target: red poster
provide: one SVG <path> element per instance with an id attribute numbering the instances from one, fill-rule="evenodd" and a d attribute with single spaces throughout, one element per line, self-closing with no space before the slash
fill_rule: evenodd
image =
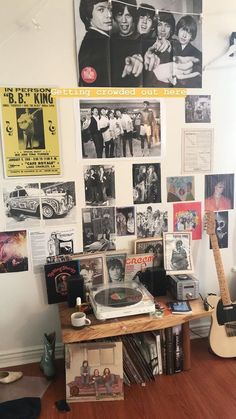
<path id="1" fill-rule="evenodd" d="M 173 219 L 173 228 L 175 232 L 189 231 L 192 232 L 192 239 L 195 240 L 201 239 L 202 235 L 202 230 L 201 207 L 201 202 L 189 202 L 187 203 L 181 203 L 173 204 L 173 212 L 174 210 Z"/>

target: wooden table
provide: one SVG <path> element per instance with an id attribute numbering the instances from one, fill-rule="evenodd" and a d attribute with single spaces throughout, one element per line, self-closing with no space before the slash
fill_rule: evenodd
<path id="1" fill-rule="evenodd" d="M 163 318 L 148 314 L 124 317 L 103 321 L 97 320 L 93 314 L 88 316 L 92 324 L 81 329 L 74 328 L 71 324 L 70 316 L 75 310 L 75 308 L 68 308 L 67 303 L 59 303 L 59 313 L 61 325 L 63 343 L 66 344 L 103 338 L 113 336 L 126 335 L 124 334 L 136 333 L 172 327 L 176 325 L 183 324 L 183 341 L 184 363 L 184 370 L 190 369 L 191 365 L 190 343 L 189 328 L 189 321 L 211 316 L 212 310 L 208 311 L 204 311 L 203 302 L 199 299 L 190 301 L 192 312 L 187 314 L 172 314 L 168 311 L 164 310 Z M 155 300 L 165 303 L 171 298 L 165 297 L 159 297 Z"/>

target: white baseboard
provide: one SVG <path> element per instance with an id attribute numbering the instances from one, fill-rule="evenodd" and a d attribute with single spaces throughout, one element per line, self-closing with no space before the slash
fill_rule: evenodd
<path id="1" fill-rule="evenodd" d="M 40 362 L 43 351 L 42 346 L 38 346 L 34 347 L 28 347 L 21 349 L 10 351 L 0 352 L 0 364 L 1 368 L 4 367 L 8 367 L 27 364 L 38 362 Z M 199 325 L 194 325 L 190 324 L 190 338 L 194 339 L 202 337 L 207 337 L 209 333 L 209 323 L 205 324 Z M 64 345 L 61 343 L 57 343 L 55 349 L 55 358 L 60 359 L 64 357 Z"/>
<path id="2" fill-rule="evenodd" d="M 12 350 L 0 352 L 0 364 L 1 368 L 4 367 L 8 367 L 27 364 L 40 362 L 43 351 L 42 346 L 37 346 L 33 347 L 26 347 L 11 351 Z M 64 357 L 64 345 L 61 343 L 56 344 L 55 351 L 55 358 L 60 359 Z"/>

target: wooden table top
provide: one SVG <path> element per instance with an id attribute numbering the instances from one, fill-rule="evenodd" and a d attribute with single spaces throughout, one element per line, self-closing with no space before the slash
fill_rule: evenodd
<path id="1" fill-rule="evenodd" d="M 99 320 L 93 315 L 86 316 L 91 320 L 91 325 L 80 328 L 76 328 L 71 325 L 71 314 L 77 309 L 68 307 L 67 302 L 59 304 L 59 314 L 60 318 L 63 343 L 70 343 L 90 340 L 133 333 L 162 329 L 184 323 L 201 318 L 211 316 L 213 310 L 205 311 L 201 299 L 189 301 L 191 306 L 192 312 L 185 314 L 171 314 L 169 309 L 166 308 L 165 303 L 172 299 L 169 297 L 158 297 L 154 299 L 164 305 L 164 313 L 162 317 L 157 316 L 154 314 L 149 314 L 121 317 L 104 321 Z"/>

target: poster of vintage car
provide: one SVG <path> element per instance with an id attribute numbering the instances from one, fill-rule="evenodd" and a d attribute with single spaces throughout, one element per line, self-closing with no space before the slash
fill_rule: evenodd
<path id="1" fill-rule="evenodd" d="M 28 226 L 39 226 L 41 221 L 43 220 L 48 224 L 65 224 L 75 221 L 76 204 L 75 189 L 75 183 L 70 181 L 60 182 L 40 183 L 15 182 L 5 181 L 3 184 L 3 201 L 5 209 L 6 225 L 13 228 L 20 224 L 25 227 Z"/>
<path id="2" fill-rule="evenodd" d="M 56 99 L 52 95 L 51 88 L 11 88 L 5 87 L 0 89 L 2 126 L 2 145 L 4 160 L 5 177 L 14 177 L 38 175 L 60 175 L 61 171 L 57 116 Z"/>

